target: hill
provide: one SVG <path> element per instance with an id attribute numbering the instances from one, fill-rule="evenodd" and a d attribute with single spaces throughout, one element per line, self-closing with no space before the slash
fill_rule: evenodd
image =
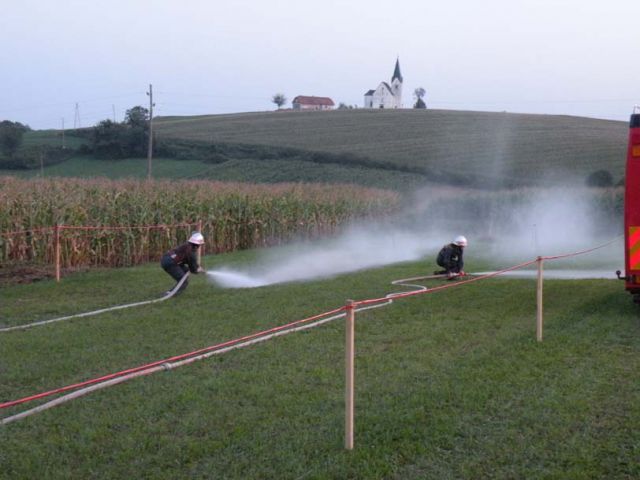
<path id="1" fill-rule="evenodd" d="M 154 174 L 157 178 L 195 178 L 272 183 L 290 182 L 352 183 L 405 191 L 426 185 L 456 185 L 466 187 L 491 188 L 557 184 L 583 184 L 587 176 L 597 170 L 608 170 L 617 183 L 623 176 L 628 127 L 622 122 L 563 116 L 433 110 L 368 110 L 362 109 L 324 112 L 298 112 L 292 111 L 181 117 L 159 117 L 153 120 L 157 141 Z M 44 174 L 51 176 L 107 176 L 113 178 L 146 176 L 146 163 L 138 159 L 116 160 L 94 160 L 88 157 L 77 156 L 61 163 L 45 167 Z M 62 145 L 60 132 L 50 130 L 25 134 L 25 145 Z M 67 132 L 66 145 L 77 148 L 88 141 Z M 31 170 L 21 175 L 32 176 L 38 172 Z"/>
<path id="2" fill-rule="evenodd" d="M 626 123 L 622 122 L 563 116 L 432 110 L 374 110 L 362 109 L 325 112 L 279 112 L 187 117 L 160 117 L 154 122 L 159 138 L 189 140 L 212 144 L 221 143 L 291 148 L 313 152 L 326 152 L 338 156 L 347 154 L 369 162 L 371 167 L 418 173 L 423 172 L 428 177 L 444 173 L 472 177 L 479 181 L 499 178 L 519 184 L 565 180 L 567 176 L 578 177 L 581 181 L 590 173 L 598 169 L 608 169 L 616 179 L 622 178 L 628 130 Z"/>

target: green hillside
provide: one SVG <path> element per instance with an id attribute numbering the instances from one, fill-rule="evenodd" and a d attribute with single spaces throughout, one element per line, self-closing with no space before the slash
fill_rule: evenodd
<path id="1" fill-rule="evenodd" d="M 181 117 L 158 117 L 153 121 L 157 139 L 154 172 L 155 178 L 194 178 L 265 183 L 297 182 L 350 183 L 407 191 L 426 185 L 443 184 L 485 188 L 516 187 L 528 185 L 583 184 L 588 175 L 598 170 L 608 170 L 616 183 L 623 177 L 628 126 L 622 122 L 563 116 L 431 110 L 368 110 L 362 109 L 325 112 L 295 112 L 291 111 Z M 115 160 L 97 160 L 87 157 L 77 156 L 56 165 L 44 166 L 44 176 L 71 176 L 146 177 L 146 162 L 141 159 Z M 59 130 L 27 132 L 24 142 L 25 149 L 40 145 L 61 146 L 62 139 Z M 65 137 L 67 147 L 77 148 L 88 143 L 87 136 L 77 138 L 70 130 Z M 39 175 L 39 171 L 5 171 L 0 174 Z"/>
<path id="2" fill-rule="evenodd" d="M 520 183 L 536 181 L 553 181 L 568 173 L 581 178 L 598 169 L 608 169 L 616 179 L 622 178 L 627 138 L 627 124 L 622 122 L 562 116 L 431 110 L 368 110 L 362 109 L 325 112 L 278 112 L 186 117 L 162 117 L 155 120 L 155 128 L 160 138 L 191 140 L 209 143 L 224 143 L 281 147 L 336 154 L 349 154 L 378 163 L 390 164 L 405 170 L 422 169 L 428 174 L 441 172 L 478 177 L 482 179 L 501 177 Z"/>

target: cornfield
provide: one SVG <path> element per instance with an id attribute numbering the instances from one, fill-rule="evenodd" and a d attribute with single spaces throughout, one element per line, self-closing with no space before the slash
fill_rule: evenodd
<path id="1" fill-rule="evenodd" d="M 224 252 L 279 244 L 295 238 L 314 238 L 332 233 L 351 220 L 386 215 L 398 207 L 399 199 L 396 193 L 362 187 L 297 184 L 257 185 L 203 181 L 151 182 L 132 180 L 80 179 L 26 180 L 0 176 L 0 262 L 9 263 L 52 264 L 55 254 L 55 225 L 62 225 L 59 229 L 61 266 L 65 268 L 84 266 L 128 266 L 158 259 L 169 248 L 185 240 L 201 221 L 207 252 Z"/>

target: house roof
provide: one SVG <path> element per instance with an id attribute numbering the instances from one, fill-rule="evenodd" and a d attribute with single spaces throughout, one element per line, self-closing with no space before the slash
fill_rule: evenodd
<path id="1" fill-rule="evenodd" d="M 332 99 L 328 97 L 304 96 L 297 96 L 293 99 L 292 103 L 302 104 L 309 105 L 316 105 L 333 106 L 335 105 Z"/>
<path id="2" fill-rule="evenodd" d="M 375 92 L 375 90 L 371 89 L 372 90 L 368 90 L 365 94 L 365 96 L 370 96 L 374 94 Z"/>
<path id="3" fill-rule="evenodd" d="M 392 83 L 395 78 L 398 78 L 401 83 L 403 82 L 403 78 L 400 71 L 399 61 L 399 57 L 396 62 L 396 63 L 393 75 L 391 79 Z"/>

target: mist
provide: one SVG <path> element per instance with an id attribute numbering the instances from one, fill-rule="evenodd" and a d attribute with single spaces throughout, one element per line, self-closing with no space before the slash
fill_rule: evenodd
<path id="1" fill-rule="evenodd" d="M 437 251 L 457 235 L 466 235 L 470 244 L 465 253 L 465 259 L 480 259 L 498 267 L 506 267 L 518 262 L 534 259 L 539 255 L 553 255 L 569 253 L 593 247 L 622 234 L 621 222 L 614 215 L 603 210 L 594 191 L 586 189 L 540 189 L 494 192 L 477 192 L 447 188 L 419 190 L 412 195 L 398 214 L 384 222 L 351 225 L 335 238 L 316 241 L 297 242 L 285 247 L 262 251 L 256 263 L 242 268 L 221 267 L 207 272 L 209 279 L 219 286 L 229 288 L 251 288 L 287 282 L 306 281 L 387 265 L 425 259 L 425 276 L 438 268 L 435 262 Z M 605 269 L 619 267 L 623 260 L 621 246 L 616 244 L 594 254 L 558 262 L 558 266 L 574 269 L 587 269 L 599 266 Z"/>
<path id="2" fill-rule="evenodd" d="M 223 287 L 240 288 L 250 288 L 286 282 L 299 281 L 330 277 L 340 274 L 407 261 L 416 261 L 442 244 L 442 240 L 431 235 L 426 237 L 416 231 L 402 230 L 379 224 L 372 226 L 353 226 L 335 239 L 326 241 L 298 243 L 272 252 L 266 252 L 258 264 L 241 270 L 233 270 L 226 268 L 206 272 L 213 281 Z"/>

